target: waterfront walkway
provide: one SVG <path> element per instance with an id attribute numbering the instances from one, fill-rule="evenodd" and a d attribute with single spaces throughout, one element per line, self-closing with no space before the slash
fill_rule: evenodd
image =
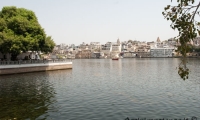
<path id="1" fill-rule="evenodd" d="M 53 59 L 55 60 L 51 59 L 53 60 L 25 60 L 11 61 L 0 61 L 0 66 L 4 65 L 2 66 L 9 65 L 13 65 L 28 64 L 40 64 L 55 63 L 63 63 L 70 62 L 73 60 L 71 59 Z"/>
<path id="2" fill-rule="evenodd" d="M 0 75 L 7 74 L 24 73 L 29 72 L 44 71 L 55 70 L 68 69 L 72 69 L 72 60 L 70 59 L 57 59 L 55 60 L 33 60 L 17 61 L 1 61 L 0 64 Z"/>

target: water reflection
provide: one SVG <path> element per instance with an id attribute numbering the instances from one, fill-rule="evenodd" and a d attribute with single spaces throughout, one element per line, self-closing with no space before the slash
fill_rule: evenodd
<path id="1" fill-rule="evenodd" d="M 25 119 L 29 118 L 31 119 L 35 119 L 42 115 L 43 115 L 49 111 L 54 110 L 55 107 L 51 105 L 52 103 L 56 102 L 55 95 L 55 91 L 52 85 L 48 80 L 49 74 L 48 76 L 48 72 L 36 72 L 38 73 L 33 73 L 23 74 L 0 76 L 0 118 L 3 119 L 11 119 L 15 118 L 20 119 Z"/>
<path id="2" fill-rule="evenodd" d="M 200 77 L 199 70 L 200 60 L 190 60 L 188 65 L 192 71 L 188 80 L 184 81 L 178 76 L 176 68 L 180 61 L 172 58 L 167 59 L 163 58 L 134 58 L 132 59 L 122 59 L 115 61 L 108 59 L 82 59 L 73 61 L 73 70 L 65 70 L 42 72 L 4 76 L 0 76 L 0 119 L 18 118 L 19 119 L 44 119 L 83 120 L 87 119 L 94 120 L 122 120 L 128 117 L 131 119 L 138 118 L 142 118 L 155 119 L 159 118 L 170 119 L 177 118 L 175 119 L 190 118 L 193 116 L 200 118 L 199 114 L 200 106 L 199 102 L 200 100 L 199 94 L 200 88 Z"/>

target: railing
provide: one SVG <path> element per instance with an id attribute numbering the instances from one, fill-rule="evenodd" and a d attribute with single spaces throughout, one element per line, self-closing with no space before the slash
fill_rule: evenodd
<path id="1" fill-rule="evenodd" d="M 52 59 L 50 60 L 25 60 L 11 61 L 0 61 L 0 65 L 10 65 L 25 64 L 38 64 L 53 63 L 57 63 L 70 62 L 73 60 L 71 59 Z"/>

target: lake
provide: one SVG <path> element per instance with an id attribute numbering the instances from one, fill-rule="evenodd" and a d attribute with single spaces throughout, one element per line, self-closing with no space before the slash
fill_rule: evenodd
<path id="1" fill-rule="evenodd" d="M 73 60 L 73 69 L 53 71 L 18 74 L 0 76 L 0 120 L 9 119 L 42 119 L 73 120 L 124 120 L 139 119 L 143 120 L 154 119 L 186 119 L 193 120 L 200 119 L 200 58 L 193 58 L 189 59 L 188 68 L 189 66 L 191 72 L 189 76 L 189 79 L 183 80 L 179 77 L 177 67 L 180 62 L 180 58 L 131 58 L 129 59 L 121 59 L 116 61 L 109 59 L 79 59 Z"/>

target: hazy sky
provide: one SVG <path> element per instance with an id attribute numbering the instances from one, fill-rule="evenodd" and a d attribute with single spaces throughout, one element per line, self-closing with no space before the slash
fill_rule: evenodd
<path id="1" fill-rule="evenodd" d="M 170 28 L 170 22 L 165 19 L 162 15 L 162 10 L 163 12 L 165 6 L 171 3 L 171 0 L 1 0 L 0 9 L 4 6 L 11 6 L 22 7 L 34 11 L 41 25 L 45 30 L 47 35 L 52 36 L 57 45 L 58 44 L 62 43 L 79 45 L 83 42 L 87 43 L 94 42 L 99 42 L 104 45 L 107 41 L 113 42 L 117 41 L 118 37 L 121 41 L 133 40 L 146 41 L 155 41 L 159 36 L 162 41 L 176 36 L 178 32 L 176 32 Z"/>

